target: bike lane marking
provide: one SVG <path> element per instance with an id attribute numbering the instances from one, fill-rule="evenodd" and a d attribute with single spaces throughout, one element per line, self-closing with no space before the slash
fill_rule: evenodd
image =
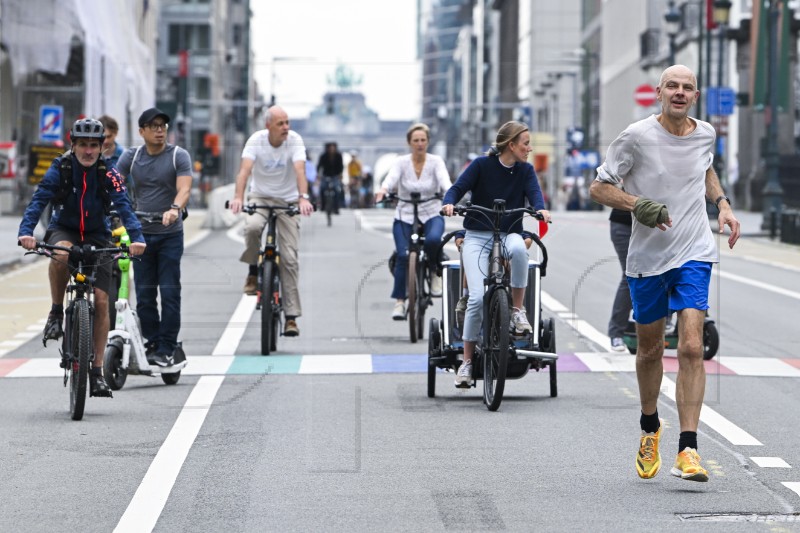
<path id="1" fill-rule="evenodd" d="M 149 532 L 154 529 L 161 514 L 184 462 L 201 428 L 225 376 L 205 376 L 200 378 L 190 394 L 181 412 L 166 439 L 160 448 L 122 517 L 114 530 L 115 533 L 134 533 Z"/>
<path id="2" fill-rule="evenodd" d="M 242 295 L 242 297 L 212 352 L 211 356 L 224 355 L 234 355 L 242 338 L 255 309 L 256 303 L 256 295 Z"/>

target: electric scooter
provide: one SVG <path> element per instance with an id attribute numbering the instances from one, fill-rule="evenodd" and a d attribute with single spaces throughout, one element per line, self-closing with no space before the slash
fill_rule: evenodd
<path id="1" fill-rule="evenodd" d="M 713 319 L 709 318 L 707 310 L 706 312 L 703 327 L 703 341 L 704 349 L 703 360 L 710 360 L 715 356 L 719 348 L 719 333 L 717 328 Z M 629 352 L 636 355 L 638 343 L 635 321 L 629 320 L 628 325 L 623 335 L 623 339 Z M 677 318 L 673 324 L 670 316 L 665 332 L 665 349 L 677 349 L 678 341 L 678 323 Z"/>
<path id="2" fill-rule="evenodd" d="M 116 318 L 114 329 L 109 332 L 103 365 L 105 379 L 112 390 L 120 390 L 124 385 L 128 374 L 139 375 L 160 376 L 165 384 L 173 385 L 178 383 L 182 369 L 187 365 L 186 357 L 180 340 L 173 354 L 173 366 L 162 367 L 148 362 L 145 343 L 140 330 L 138 316 L 128 301 L 131 258 L 118 259 L 120 275 L 120 284 L 117 301 L 115 302 Z M 130 246 L 130 239 L 124 227 L 113 229 L 112 236 L 120 242 Z"/>

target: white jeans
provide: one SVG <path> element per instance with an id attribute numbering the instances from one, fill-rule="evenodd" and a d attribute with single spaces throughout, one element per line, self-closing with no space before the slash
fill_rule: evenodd
<path id="1" fill-rule="evenodd" d="M 489 257 L 491 253 L 492 241 L 492 231 L 467 230 L 464 242 L 462 246 L 462 258 L 469 291 L 469 297 L 465 317 L 465 322 L 462 337 L 464 341 L 477 341 L 481 331 L 483 310 L 484 280 L 489 271 Z M 520 234 L 501 234 L 503 241 L 503 256 L 510 260 L 511 270 L 511 288 L 527 288 L 528 276 L 528 255 L 526 246 Z"/>

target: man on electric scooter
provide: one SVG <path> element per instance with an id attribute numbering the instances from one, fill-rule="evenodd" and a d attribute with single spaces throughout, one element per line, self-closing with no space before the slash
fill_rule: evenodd
<path id="1" fill-rule="evenodd" d="M 54 160 L 35 192 L 23 216 L 18 235 L 19 244 L 28 250 L 35 250 L 37 240 L 32 234 L 45 207 L 51 202 L 56 206 L 44 239 L 47 243 L 70 247 L 74 244 L 92 244 L 99 248 L 109 247 L 111 234 L 107 214 L 106 197 L 114 204 L 130 234 L 132 241 L 130 252 L 133 256 L 141 255 L 146 250 L 141 227 L 131 207 L 122 178 L 114 166 L 99 162 L 104 138 L 104 127 L 97 119 L 85 118 L 75 122 L 70 132 L 72 149 Z M 108 297 L 111 265 L 107 263 L 97 267 L 94 297 L 94 363 L 90 373 L 90 395 L 111 397 L 111 392 L 102 374 L 103 357 L 109 328 Z M 49 267 L 49 276 L 52 304 L 44 331 L 43 343 L 63 337 L 64 296 L 69 277 L 66 254 L 55 251 Z M 62 184 L 62 171 L 68 181 Z M 70 159 L 62 165 L 64 158 Z"/>

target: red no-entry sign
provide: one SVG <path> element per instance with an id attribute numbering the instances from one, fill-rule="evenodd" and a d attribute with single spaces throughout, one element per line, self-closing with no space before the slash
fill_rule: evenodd
<path id="1" fill-rule="evenodd" d="M 634 98 L 637 104 L 644 107 L 648 107 L 652 105 L 656 102 L 656 89 L 652 86 L 648 84 L 642 84 L 635 89 Z"/>

